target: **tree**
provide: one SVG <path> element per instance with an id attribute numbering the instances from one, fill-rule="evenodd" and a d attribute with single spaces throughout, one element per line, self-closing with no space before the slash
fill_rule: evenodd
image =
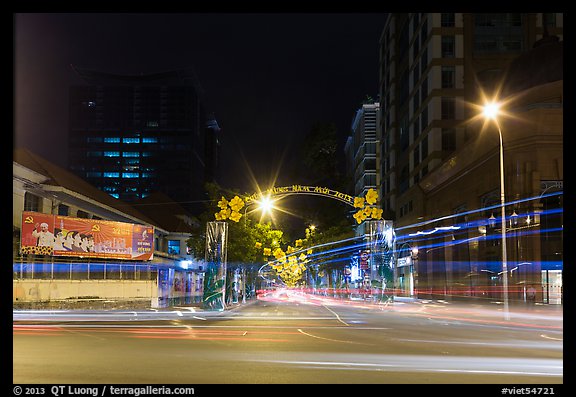
<path id="1" fill-rule="evenodd" d="M 238 263 L 246 264 L 251 263 L 264 263 L 261 250 L 256 247 L 256 242 L 263 243 L 268 242 L 271 244 L 273 240 L 277 240 L 280 244 L 285 243 L 282 231 L 272 229 L 271 224 L 258 224 L 242 214 L 242 218 L 236 222 L 234 221 L 228 222 L 228 231 L 227 262 L 231 264 Z M 224 191 L 217 183 L 209 183 L 205 186 L 209 196 L 206 210 L 199 217 L 201 226 L 193 234 L 187 243 L 191 250 L 193 256 L 199 259 L 203 259 L 205 250 L 205 230 L 207 222 L 215 221 L 217 217 L 214 215 L 222 210 L 217 204 L 222 201 L 222 197 L 241 195 L 237 192 Z"/>

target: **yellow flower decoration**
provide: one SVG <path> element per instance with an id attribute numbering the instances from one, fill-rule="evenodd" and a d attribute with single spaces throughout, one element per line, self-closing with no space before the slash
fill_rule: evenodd
<path id="1" fill-rule="evenodd" d="M 299 260 L 301 261 L 305 261 L 307 258 L 307 256 L 303 253 L 299 256 Z"/>
<path id="2" fill-rule="evenodd" d="M 371 205 L 375 204 L 378 198 L 378 194 L 376 190 L 373 189 L 369 189 L 366 195 L 366 199 L 367 203 Z"/>
<path id="3" fill-rule="evenodd" d="M 229 202 L 229 204 L 232 209 L 233 210 L 239 212 L 241 208 L 245 207 L 244 206 L 244 202 L 240 197 L 236 196 Z"/>
<path id="4" fill-rule="evenodd" d="M 303 243 L 303 240 L 302 239 L 299 239 L 295 240 L 295 246 L 298 247 L 302 247 Z"/>
<path id="5" fill-rule="evenodd" d="M 373 219 L 381 219 L 383 213 L 383 209 L 376 208 L 372 208 L 372 212 L 371 217 Z"/>
<path id="6" fill-rule="evenodd" d="M 355 197 L 354 200 L 354 207 L 357 208 L 363 208 L 365 204 L 365 199 L 361 197 Z"/>
<path id="7" fill-rule="evenodd" d="M 285 257 L 285 255 L 284 251 L 280 248 L 276 248 L 273 253 L 273 255 L 277 258 L 275 259 L 280 259 L 281 257 Z"/>
<path id="8" fill-rule="evenodd" d="M 356 220 L 358 224 L 362 223 L 363 219 L 362 218 L 363 214 L 363 210 L 360 210 L 353 215 L 353 216 Z"/>
<path id="9" fill-rule="evenodd" d="M 258 242 L 255 243 L 255 248 L 259 249 L 262 248 L 262 243 Z"/>
<path id="10" fill-rule="evenodd" d="M 228 205 L 228 201 L 223 197 L 221 197 L 221 199 L 218 203 L 218 207 L 224 210 L 226 209 Z"/>
<path id="11" fill-rule="evenodd" d="M 263 251 L 263 255 L 267 257 L 271 255 L 271 248 L 264 248 Z"/>
<path id="12" fill-rule="evenodd" d="M 219 220 L 225 220 L 229 218 L 231 213 L 230 209 L 223 209 L 218 213 L 216 215 L 216 219 Z"/>
<path id="13" fill-rule="evenodd" d="M 372 213 L 372 207 L 365 207 L 362 211 L 364 216 L 364 220 L 365 219 L 371 215 Z"/>
<path id="14" fill-rule="evenodd" d="M 239 222 L 239 221 L 242 216 L 243 215 L 236 211 L 232 211 L 230 215 L 229 214 L 229 219 L 230 219 L 235 222 Z"/>

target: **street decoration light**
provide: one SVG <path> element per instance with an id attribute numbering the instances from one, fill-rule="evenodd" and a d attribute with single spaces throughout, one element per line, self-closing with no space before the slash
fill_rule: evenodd
<path id="1" fill-rule="evenodd" d="M 235 196 L 232 200 L 228 201 L 225 197 L 222 196 L 220 201 L 218 202 L 219 212 L 215 213 L 215 219 L 218 221 L 229 219 L 235 222 L 239 222 L 239 221 L 242 216 L 240 212 L 241 208 L 243 208 L 245 204 L 243 200 L 239 196 Z"/>
<path id="2" fill-rule="evenodd" d="M 273 202 L 269 196 L 263 196 L 261 200 L 258 203 L 258 207 L 264 215 L 265 214 L 270 213 L 274 207 Z"/>
<path id="3" fill-rule="evenodd" d="M 509 320 L 508 299 L 508 280 L 507 259 L 506 236 L 505 194 L 504 173 L 503 148 L 503 139 L 500 124 L 498 121 L 498 116 L 500 113 L 501 104 L 495 101 L 485 103 L 483 107 L 482 112 L 485 119 L 494 121 L 499 134 L 500 164 L 500 187 L 501 217 L 502 261 L 503 284 L 504 304 L 504 315 L 506 320 Z"/>
<path id="4" fill-rule="evenodd" d="M 276 260 L 267 262 L 287 286 L 292 287 L 296 285 L 302 277 L 309 261 L 308 256 L 313 253 L 311 249 L 306 249 L 306 243 L 315 233 L 315 225 L 310 225 L 306 230 L 306 238 L 296 240 L 294 246 L 288 246 L 286 252 L 279 247 L 274 248 L 266 247 L 260 242 L 256 242 L 255 248 L 262 251 L 263 255 L 267 261 L 272 255 Z M 353 202 L 353 206 L 359 209 L 353 216 L 359 225 L 367 219 L 380 220 L 384 211 L 377 206 L 378 196 L 376 189 L 369 189 L 364 197 L 351 197 L 326 188 L 312 188 L 295 185 L 290 188 L 279 188 L 278 193 L 302 193 L 326 195 L 349 203 Z M 270 213 L 274 206 L 274 201 L 269 194 L 256 200 L 251 196 L 243 199 L 238 196 L 229 201 L 223 195 L 218 203 L 220 210 L 214 214 L 217 221 L 230 220 L 238 223 L 242 216 L 240 210 L 245 207 L 245 217 L 247 207 L 254 202 L 263 214 Z"/>
<path id="5" fill-rule="evenodd" d="M 376 220 L 378 220 L 382 218 L 383 209 L 377 207 L 376 205 L 378 198 L 378 192 L 374 189 L 369 189 L 367 192 L 365 197 L 355 197 L 353 206 L 359 209 L 353 216 L 357 223 L 360 224 L 364 221 L 369 218 Z"/>

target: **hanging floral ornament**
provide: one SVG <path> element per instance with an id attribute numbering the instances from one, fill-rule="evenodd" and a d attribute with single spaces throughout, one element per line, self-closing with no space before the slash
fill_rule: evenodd
<path id="1" fill-rule="evenodd" d="M 225 197 L 222 196 L 217 205 L 221 210 L 215 214 L 215 219 L 219 221 L 225 220 L 229 219 L 235 222 L 239 222 L 242 215 L 239 211 L 243 208 L 245 204 L 243 200 L 239 196 L 235 196 L 232 200 L 228 201 Z"/>
<path id="2" fill-rule="evenodd" d="M 354 197 L 354 207 L 359 209 L 353 216 L 353 217 L 359 225 L 364 221 L 369 218 L 377 220 L 382 218 L 383 209 L 377 208 L 376 204 L 378 199 L 378 192 L 374 189 L 369 189 L 366 194 L 366 198 L 360 197 Z"/>
<path id="3" fill-rule="evenodd" d="M 376 202 L 378 198 L 378 194 L 376 190 L 372 189 L 369 189 L 366 195 L 366 202 L 370 205 L 374 205 Z"/>

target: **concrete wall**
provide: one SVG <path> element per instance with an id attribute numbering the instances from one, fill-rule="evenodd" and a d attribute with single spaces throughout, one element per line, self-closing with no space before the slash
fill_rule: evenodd
<path id="1" fill-rule="evenodd" d="M 59 300 L 82 297 L 94 297 L 120 300 L 143 299 L 154 299 L 158 297 L 158 288 L 155 280 L 13 280 L 13 302 L 37 302 L 53 300 Z"/>

